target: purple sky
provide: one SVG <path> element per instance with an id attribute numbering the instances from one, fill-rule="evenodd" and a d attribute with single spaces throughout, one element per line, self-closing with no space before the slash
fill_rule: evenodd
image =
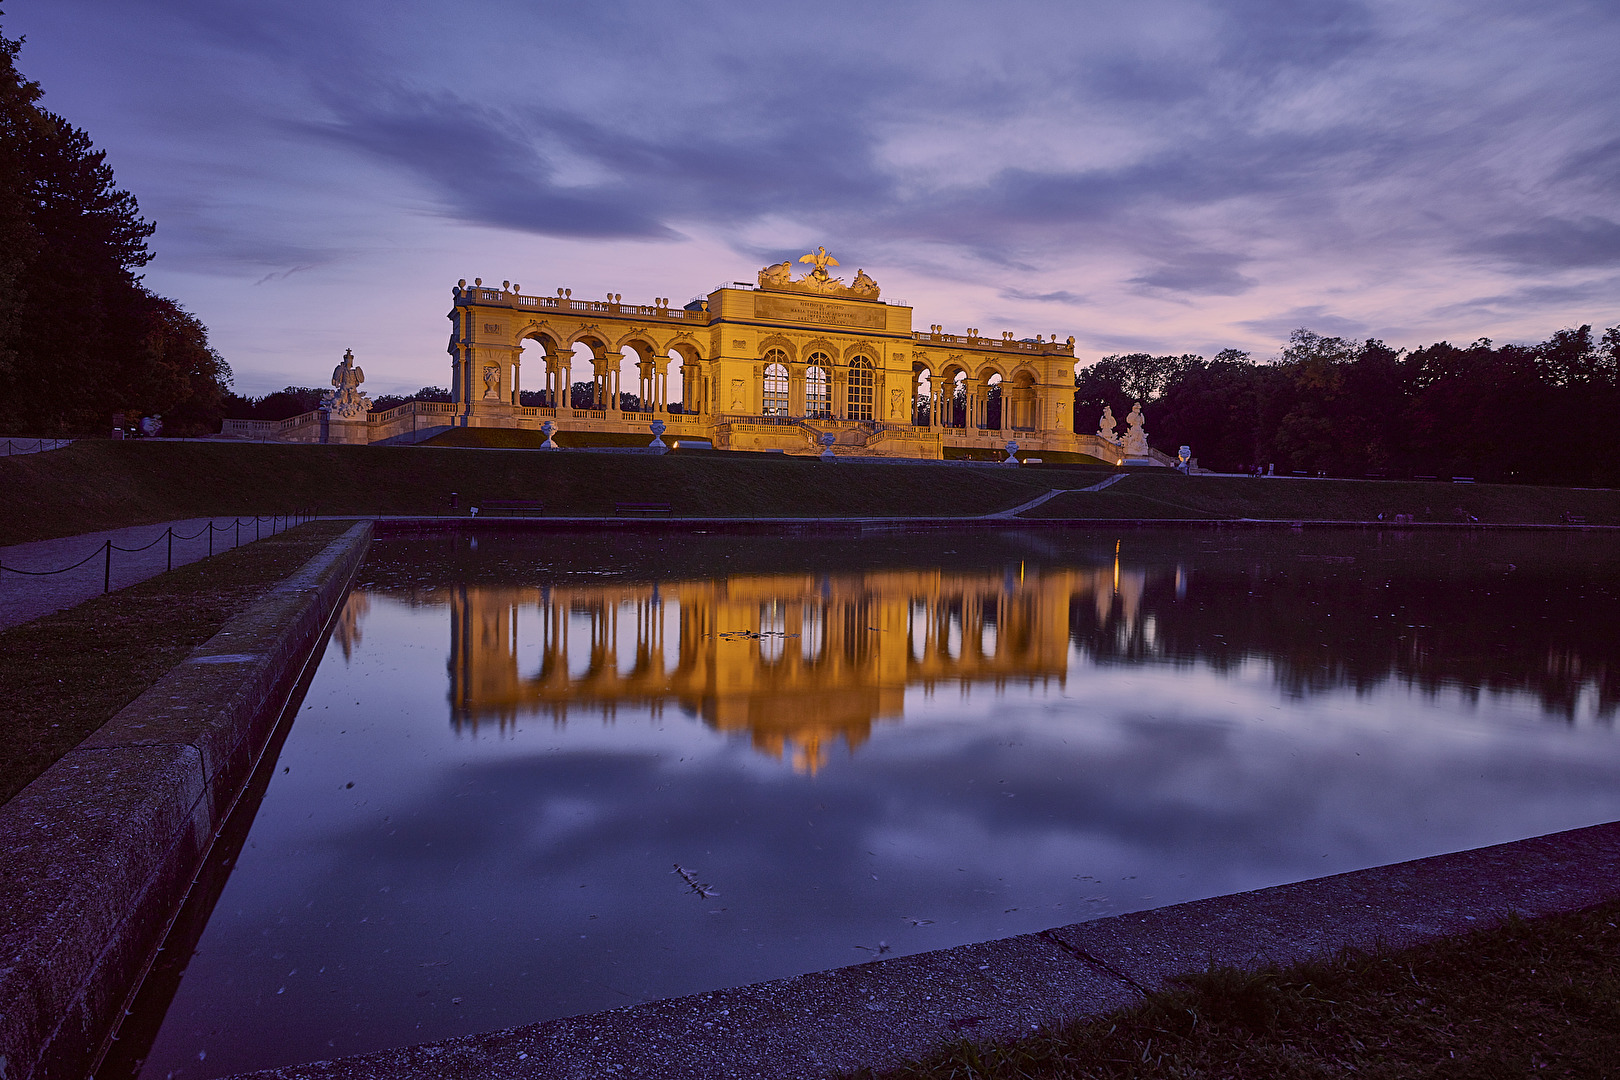
<path id="1" fill-rule="evenodd" d="M 203 317 L 245 394 L 323 381 L 344 348 L 353 347 L 374 394 L 448 383 L 448 291 L 459 277 L 519 281 L 529 293 L 686 299 L 820 244 L 916 307 L 915 325 L 1074 336 L 1083 363 L 1117 351 L 1213 352 L 1235 346 L 1269 358 L 1294 326 L 1414 347 L 1437 339 L 1535 341 L 1566 325 L 1620 323 L 1620 8 L 1613 0 L 1278 0 L 1003 3 L 563 3 L 390 0 L 4 0 L 6 36 L 27 35 L 20 67 L 46 89 L 45 105 L 88 130 L 158 228 L 146 282 Z"/>

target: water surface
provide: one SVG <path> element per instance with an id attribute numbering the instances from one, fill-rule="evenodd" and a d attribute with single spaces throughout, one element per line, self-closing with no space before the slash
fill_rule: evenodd
<path id="1" fill-rule="evenodd" d="M 159 1032 L 142 1076 L 207 1077 L 479 1031 L 941 947 L 1620 818 L 1618 560 L 1609 540 L 1545 535 L 1134 532 L 937 536 L 435 538 L 378 542 L 293 724 L 247 840 Z"/>

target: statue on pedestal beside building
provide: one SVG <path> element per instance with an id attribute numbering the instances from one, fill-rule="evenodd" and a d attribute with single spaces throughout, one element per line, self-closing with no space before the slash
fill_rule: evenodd
<path id="1" fill-rule="evenodd" d="M 1135 458 L 1150 458 L 1145 429 L 1145 418 L 1139 402 L 1136 402 L 1127 418 L 1128 430 L 1124 438 L 1122 447 L 1127 460 Z"/>
<path id="2" fill-rule="evenodd" d="M 357 388 L 365 379 L 362 369 L 355 365 L 352 350 L 346 350 L 343 360 L 334 370 L 330 383 L 335 389 L 324 394 L 319 409 L 330 414 L 335 414 L 344 419 L 363 419 L 372 406 L 369 396 Z"/>
<path id="3" fill-rule="evenodd" d="M 1097 436 L 1107 442 L 1118 445 L 1120 441 L 1119 437 L 1116 433 L 1118 423 L 1112 412 L 1111 405 L 1105 405 L 1104 411 L 1100 419 L 1100 424 Z"/>

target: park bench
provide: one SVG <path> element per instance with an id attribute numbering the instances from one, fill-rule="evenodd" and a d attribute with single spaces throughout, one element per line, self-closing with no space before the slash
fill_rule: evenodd
<path id="1" fill-rule="evenodd" d="M 489 499 L 480 503 L 479 508 L 482 513 L 493 515 L 511 515 L 538 514 L 544 512 L 544 504 L 537 500 L 511 499 Z"/>
<path id="2" fill-rule="evenodd" d="M 615 514 L 667 514 L 671 512 L 670 504 L 663 503 L 615 502 Z"/>

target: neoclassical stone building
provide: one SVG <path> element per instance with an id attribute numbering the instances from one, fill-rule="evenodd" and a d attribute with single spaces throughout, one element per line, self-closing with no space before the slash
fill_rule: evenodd
<path id="1" fill-rule="evenodd" d="M 796 279 L 788 262 L 763 268 L 754 283 L 732 282 L 680 308 L 661 298 L 648 305 L 627 303 L 617 293 L 600 300 L 522 294 L 521 286 L 457 282 L 450 313 L 451 403 L 412 403 L 356 421 L 314 414 L 279 422 L 227 422 L 226 434 L 331 442 L 416 441 L 449 427 L 541 428 L 548 420 L 560 430 L 641 433 L 656 419 L 668 425 L 667 439 L 708 438 L 716 448 L 812 454 L 939 459 L 952 447 L 1000 451 L 1010 439 L 1028 453 L 1079 453 L 1118 463 L 1126 452 L 1121 441 L 1075 430 L 1073 340 L 944 333 L 940 326 L 914 330 L 910 305 L 882 297 L 879 285 L 860 270 L 848 285 L 827 270 L 838 262 L 821 249 L 799 259 L 814 268 Z M 591 401 L 574 401 L 569 389 L 578 382 L 592 385 Z M 542 390 L 542 406 L 520 404 L 524 387 Z M 672 379 L 679 379 L 679 412 L 671 412 Z M 622 407 L 627 393 L 635 394 L 635 408 Z"/>

